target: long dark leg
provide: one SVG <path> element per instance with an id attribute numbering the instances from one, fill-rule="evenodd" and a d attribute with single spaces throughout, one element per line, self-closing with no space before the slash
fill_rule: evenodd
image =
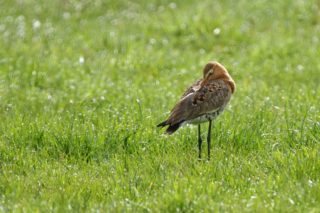
<path id="1" fill-rule="evenodd" d="M 202 146 L 202 142 L 201 133 L 200 124 L 198 124 L 198 143 L 199 155 L 199 159 L 201 159 L 201 154 Z"/>
<path id="2" fill-rule="evenodd" d="M 212 122 L 213 121 L 209 120 L 209 125 L 207 138 L 208 152 L 208 160 L 210 160 L 210 155 L 211 141 L 211 130 Z"/>

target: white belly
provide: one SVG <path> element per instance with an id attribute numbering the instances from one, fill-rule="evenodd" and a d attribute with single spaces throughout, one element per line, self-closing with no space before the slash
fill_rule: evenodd
<path id="1" fill-rule="evenodd" d="M 218 116 L 223 110 L 224 109 L 220 110 L 222 109 L 215 111 L 216 112 L 208 113 L 198 117 L 191 120 L 186 121 L 187 124 L 192 124 L 196 125 L 204 122 L 208 122 L 210 120 L 212 121 L 216 119 Z"/>

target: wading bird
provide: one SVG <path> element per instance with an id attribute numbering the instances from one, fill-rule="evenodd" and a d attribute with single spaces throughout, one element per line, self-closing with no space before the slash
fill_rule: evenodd
<path id="1" fill-rule="evenodd" d="M 200 124 L 204 122 L 209 122 L 208 135 L 207 134 L 208 155 L 208 159 L 210 159 L 211 131 L 212 122 L 225 108 L 236 88 L 235 83 L 224 66 L 217 62 L 210 62 L 203 68 L 203 78 L 197 81 L 185 91 L 180 100 L 171 111 L 168 119 L 157 125 L 157 127 L 169 126 L 166 130 L 166 134 L 172 134 L 180 127 L 186 124 L 193 124 L 198 125 L 198 140 L 199 158 L 201 158 L 202 141 L 201 134 Z"/>

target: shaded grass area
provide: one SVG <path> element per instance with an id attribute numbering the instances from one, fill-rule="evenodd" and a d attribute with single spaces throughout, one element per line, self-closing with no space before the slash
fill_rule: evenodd
<path id="1" fill-rule="evenodd" d="M 247 211 L 320 212 L 320 144 L 319 104 L 320 66 L 319 58 L 320 4 L 316 1 L 260 1 L 253 4 L 246 1 L 143 1 L 4 1 L 0 3 L 0 115 L 0 211 L 89 211 L 176 212 Z M 211 162 L 197 161 L 197 148 L 196 127 L 185 127 L 173 136 L 164 135 L 154 126 L 165 118 L 186 87 L 200 77 L 202 68 L 208 60 L 216 60 L 225 65 L 237 83 L 237 90 L 228 109 L 215 123 L 213 131 L 212 158 Z"/>

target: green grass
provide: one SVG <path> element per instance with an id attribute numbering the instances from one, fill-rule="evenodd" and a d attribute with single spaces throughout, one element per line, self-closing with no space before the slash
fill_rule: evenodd
<path id="1" fill-rule="evenodd" d="M 0 3 L 0 211 L 27 212 L 103 211 L 116 212 L 320 212 L 320 37 L 320 1 L 236 1 L 169 1 L 152 0 L 130 1 L 122 0 L 92 1 L 65 1 L 5 0 Z M 201 76 L 202 68 L 210 60 L 216 60 L 225 65 L 237 83 L 237 89 L 227 110 L 215 121 L 212 136 L 212 158 L 209 162 L 197 160 L 197 135 L 195 127 L 184 127 L 171 137 L 166 135 L 154 126 L 165 118 L 186 87 Z M 213 34 L 214 29 L 220 29 L 220 34 Z"/>

